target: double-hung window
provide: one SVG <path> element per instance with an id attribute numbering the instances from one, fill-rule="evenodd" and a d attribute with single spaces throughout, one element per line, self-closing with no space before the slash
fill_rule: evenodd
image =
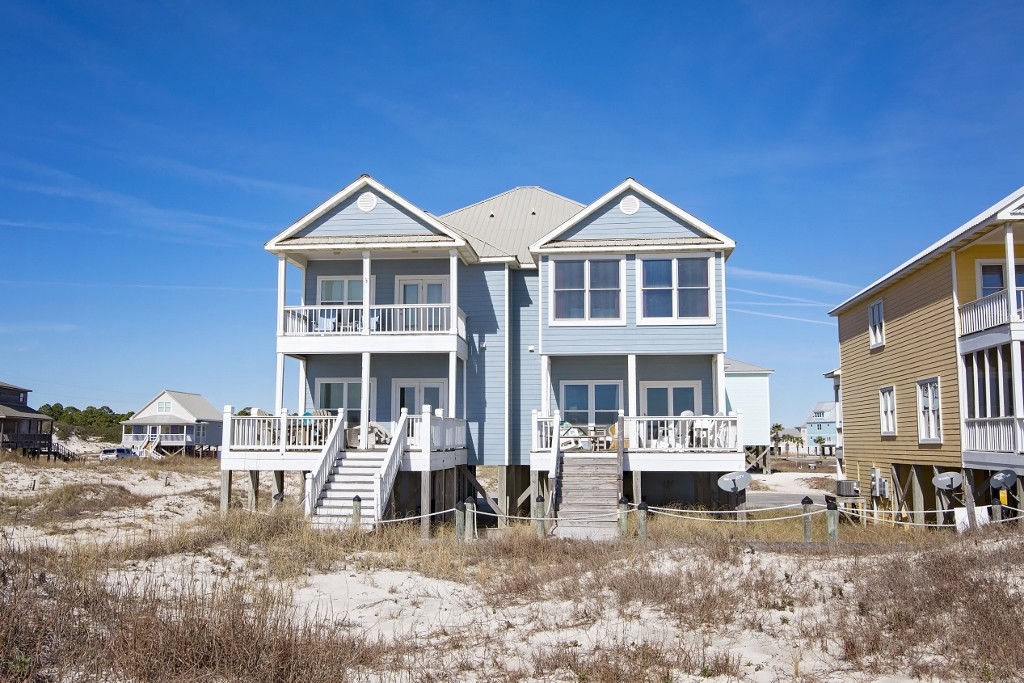
<path id="1" fill-rule="evenodd" d="M 158 413 L 171 413 L 171 401 L 159 401 L 157 407 Z"/>
<path id="2" fill-rule="evenodd" d="M 640 259 L 640 321 L 649 323 L 713 321 L 713 294 L 711 270 L 712 260 L 709 256 L 681 257 L 654 257 Z"/>
<path id="3" fill-rule="evenodd" d="M 869 311 L 870 320 L 869 323 L 869 343 L 871 348 L 881 347 L 885 344 L 884 331 L 884 317 L 883 302 L 879 300 L 871 304 Z"/>
<path id="4" fill-rule="evenodd" d="M 895 436 L 897 432 L 895 392 L 893 385 L 879 390 L 879 398 L 881 433 L 884 436 Z"/>
<path id="5" fill-rule="evenodd" d="M 361 423 L 361 403 L 362 389 L 361 380 L 357 378 L 320 378 L 315 381 L 316 398 L 315 402 L 317 409 L 330 410 L 343 417 L 350 427 Z M 371 379 L 370 393 L 371 421 L 373 416 L 375 379 Z"/>
<path id="6" fill-rule="evenodd" d="M 941 422 L 939 392 L 939 377 L 934 377 L 921 380 L 917 383 L 918 420 L 919 443 L 941 443 Z"/>
<path id="7" fill-rule="evenodd" d="M 364 299 L 363 281 L 361 276 L 351 276 L 349 277 L 322 277 L 318 279 L 318 305 L 328 309 L 319 311 L 319 318 L 314 319 L 315 331 L 355 331 L 361 328 L 362 306 Z"/>
<path id="8" fill-rule="evenodd" d="M 553 321 L 566 321 L 621 322 L 623 318 L 622 309 L 622 259 L 559 259 L 553 261 Z"/>

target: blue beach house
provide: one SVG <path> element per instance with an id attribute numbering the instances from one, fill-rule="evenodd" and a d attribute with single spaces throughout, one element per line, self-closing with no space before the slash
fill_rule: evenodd
<path id="1" fill-rule="evenodd" d="M 362 176 L 268 242 L 265 248 L 278 258 L 276 406 L 272 414 L 237 416 L 226 406 L 221 464 L 227 486 L 234 471 L 246 471 L 255 483 L 261 471 L 274 473 L 273 489 L 280 492 L 285 470 L 306 472 L 305 505 L 316 523 L 329 524 L 351 519 L 355 495 L 360 499 L 360 522 L 446 509 L 476 491 L 503 515 L 528 514 L 530 501 L 544 495 L 552 516 L 586 510 L 582 489 L 599 499 L 595 509 L 612 509 L 620 495 L 652 502 L 721 503 L 715 481 L 721 473 L 745 468 L 743 416 L 726 399 L 725 262 L 736 245 L 728 237 L 630 178 L 587 205 L 536 187 L 519 187 L 441 216 L 428 213 L 369 176 Z M 475 475 L 479 466 L 496 467 L 496 490 L 487 491 Z M 292 404 L 285 395 L 286 369 L 297 371 L 298 394 Z M 298 298 L 288 301 L 289 278 L 299 278 Z"/>

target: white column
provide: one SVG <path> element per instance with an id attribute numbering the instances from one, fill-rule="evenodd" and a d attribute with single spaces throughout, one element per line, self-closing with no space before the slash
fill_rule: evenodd
<path id="1" fill-rule="evenodd" d="M 278 289 L 277 306 L 278 310 L 277 321 L 277 335 L 283 335 L 285 330 L 284 321 L 284 312 L 286 297 L 286 279 L 287 273 L 286 266 L 287 264 L 284 256 L 279 256 L 278 265 Z"/>
<path id="2" fill-rule="evenodd" d="M 370 370 L 371 356 L 370 352 L 363 352 L 361 355 L 361 364 L 360 429 L 359 441 L 361 450 L 365 450 L 369 449 L 368 440 L 369 433 L 368 426 L 370 414 Z M 364 290 L 364 303 L 366 298 Z"/>
<path id="3" fill-rule="evenodd" d="M 299 359 L 298 382 L 298 400 L 297 398 L 298 412 L 303 415 L 307 410 L 306 397 L 307 373 L 306 359 L 304 357 Z"/>
<path id="4" fill-rule="evenodd" d="M 551 359 L 549 355 L 541 355 L 541 401 L 542 415 L 548 416 L 551 415 Z"/>
<path id="5" fill-rule="evenodd" d="M 362 269 L 363 293 L 362 316 L 362 334 L 370 334 L 370 301 L 373 293 L 370 291 L 371 287 L 371 264 L 369 251 L 362 251 Z M 364 381 L 364 392 L 368 383 Z M 364 360 L 364 372 L 366 369 L 366 364 Z"/>
<path id="6" fill-rule="evenodd" d="M 469 397 L 467 392 L 468 380 L 468 362 L 464 358 L 462 362 L 463 366 L 462 386 L 463 400 L 463 409 L 461 417 L 466 420 L 467 418 Z"/>
<path id="7" fill-rule="evenodd" d="M 628 415 L 635 418 L 638 414 L 638 394 L 637 371 L 637 358 L 636 354 L 628 354 L 627 359 L 627 385 Z"/>
<path id="8" fill-rule="evenodd" d="M 448 404 L 445 414 L 451 417 L 456 416 L 457 382 L 457 354 L 454 350 L 448 353 L 449 366 L 448 373 L 449 374 L 448 385 Z"/>
<path id="9" fill-rule="evenodd" d="M 719 353 L 714 357 L 715 383 L 715 412 L 722 411 L 723 413 L 726 409 L 725 374 L 725 368 L 724 353 Z"/>
<path id="10" fill-rule="evenodd" d="M 284 407 L 284 381 L 285 357 L 283 353 L 276 353 L 276 373 L 275 396 L 275 414 L 279 414 Z"/>
<path id="11" fill-rule="evenodd" d="M 453 249 L 449 251 L 450 278 L 449 283 L 450 315 L 450 332 L 456 333 L 458 329 L 458 258 L 457 251 Z M 449 415 L 454 409 L 454 402 L 449 409 Z"/>
<path id="12" fill-rule="evenodd" d="M 1013 414 L 1015 418 L 1013 431 L 1015 452 L 1019 453 L 1024 449 L 1024 445 L 1021 441 L 1021 420 L 1024 416 L 1024 380 L 1022 380 L 1021 341 L 1011 341 L 1011 347 L 1012 387 L 1013 403 Z"/>
<path id="13" fill-rule="evenodd" d="M 1014 241 L 1014 235 L 1012 223 L 1007 223 L 1004 230 L 1005 254 L 1006 264 L 1004 270 L 1005 275 L 1004 280 L 1006 285 L 1009 320 L 1013 321 L 1018 319 L 1016 301 L 1017 297 L 1016 292 L 1016 287 Z"/>

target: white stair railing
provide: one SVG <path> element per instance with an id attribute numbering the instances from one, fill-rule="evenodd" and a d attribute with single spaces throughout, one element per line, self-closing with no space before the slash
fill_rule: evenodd
<path id="1" fill-rule="evenodd" d="M 317 502 L 327 482 L 338 455 L 344 451 L 344 439 L 346 423 L 339 416 L 335 421 L 321 452 L 319 467 L 314 471 L 307 473 L 305 479 L 305 514 L 312 515 L 315 511 Z"/>
<path id="2" fill-rule="evenodd" d="M 375 509 L 374 518 L 376 522 L 384 519 L 384 512 L 391 496 L 396 478 L 399 471 L 403 455 L 406 449 L 406 429 L 409 416 L 406 409 L 402 407 L 400 417 L 393 432 L 392 439 L 380 468 L 374 475 L 375 499 Z"/>

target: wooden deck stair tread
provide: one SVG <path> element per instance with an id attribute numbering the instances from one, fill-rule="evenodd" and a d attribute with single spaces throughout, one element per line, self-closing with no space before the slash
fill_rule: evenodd
<path id="1" fill-rule="evenodd" d="M 383 463 L 384 453 L 371 451 L 350 451 L 341 453 L 332 468 L 324 488 L 320 493 L 311 521 L 315 527 L 343 527 L 351 524 L 353 509 L 353 499 L 357 494 L 361 500 L 361 526 L 365 528 L 372 526 L 376 508 L 374 475 Z"/>
<path id="2" fill-rule="evenodd" d="M 565 455 L 562 460 L 561 476 L 556 487 L 557 495 L 558 521 L 555 527 L 555 535 L 561 538 L 600 540 L 610 540 L 616 537 L 619 488 L 618 462 L 615 457 L 597 456 Z"/>

